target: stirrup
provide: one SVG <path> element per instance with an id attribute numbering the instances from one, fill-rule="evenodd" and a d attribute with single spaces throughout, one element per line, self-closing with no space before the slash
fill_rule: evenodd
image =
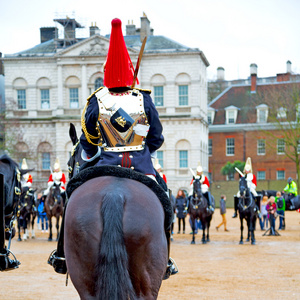
<path id="1" fill-rule="evenodd" d="M 65 274 L 67 273 L 67 269 L 66 262 L 64 257 L 58 257 L 57 254 L 57 250 L 53 250 L 50 255 L 47 262 L 54 268 L 55 272 L 59 273 L 60 274 Z"/>
<path id="2" fill-rule="evenodd" d="M 4 249 L 6 250 L 6 253 L 0 253 L 0 271 L 7 271 L 15 269 L 19 267 L 20 263 L 16 258 L 14 254 L 8 249 Z M 13 254 L 11 255 L 15 258 L 14 259 L 10 259 L 9 256 L 9 254 Z"/>
<path id="3" fill-rule="evenodd" d="M 174 275 L 178 273 L 178 271 L 179 271 L 177 266 L 174 260 L 170 257 L 168 261 L 166 272 L 163 279 L 164 280 L 168 279 L 171 275 Z"/>
<path id="4" fill-rule="evenodd" d="M 235 211 L 232 217 L 232 218 L 236 218 L 237 216 L 237 212 Z"/>

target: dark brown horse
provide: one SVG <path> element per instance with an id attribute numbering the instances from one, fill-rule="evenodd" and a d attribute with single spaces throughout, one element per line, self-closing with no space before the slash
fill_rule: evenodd
<path id="1" fill-rule="evenodd" d="M 29 234 L 28 230 L 31 226 L 31 237 L 35 239 L 35 234 L 34 227 L 35 219 L 37 215 L 37 205 L 35 197 L 35 192 L 36 190 L 25 188 L 22 192 L 19 203 L 18 208 L 18 241 L 22 241 L 21 236 L 21 230 L 23 230 L 23 240 L 27 240 L 29 238 Z"/>
<path id="2" fill-rule="evenodd" d="M 50 189 L 45 201 L 45 211 L 47 215 L 47 217 L 49 221 L 49 234 L 48 241 L 52 241 L 53 236 L 52 235 L 52 217 L 56 218 L 56 222 L 57 236 L 56 240 L 58 240 L 59 228 L 59 224 L 60 218 L 63 214 L 64 207 L 63 198 L 61 194 L 61 188 L 60 190 L 61 183 L 57 184 L 56 185 L 55 181 Z"/>
<path id="3" fill-rule="evenodd" d="M 11 240 L 15 234 L 14 222 L 17 217 L 17 208 L 21 193 L 21 178 L 22 174 L 25 174 L 29 170 L 19 170 L 17 163 L 10 158 L 6 155 L 0 156 L 0 172 L 1 176 L 0 189 L 1 206 L 0 207 L 1 211 L 0 216 L 1 216 L 0 221 L 0 271 L 3 271 L 17 268 L 20 263 L 13 254 L 10 250 L 10 246 Z M 5 240 L 8 240 L 8 245 L 6 248 Z M 11 253 L 14 259 L 8 258 Z"/>
<path id="4" fill-rule="evenodd" d="M 254 234 L 257 215 L 256 210 L 256 205 L 255 200 L 247 184 L 247 181 L 245 177 L 240 177 L 239 182 L 239 189 L 240 195 L 238 205 L 239 214 L 240 218 L 240 229 L 241 231 L 240 244 L 243 244 L 243 231 L 244 227 L 243 224 L 243 220 L 245 219 L 247 223 L 248 231 L 247 241 L 251 240 L 251 244 L 255 244 L 256 243 Z"/>
<path id="5" fill-rule="evenodd" d="M 199 179 L 194 177 L 193 184 L 193 195 L 189 197 L 188 213 L 189 213 L 191 220 L 193 235 L 191 244 L 195 244 L 195 220 L 199 220 L 201 221 L 203 233 L 202 238 L 202 243 L 204 244 L 210 241 L 209 234 L 210 223 L 211 223 L 213 213 L 208 209 L 208 202 L 202 193 L 201 188 L 201 183 Z M 211 194 L 212 204 L 213 208 L 215 205 L 214 198 Z M 204 233 L 206 229 L 206 234 Z"/>
<path id="6" fill-rule="evenodd" d="M 165 273 L 168 260 L 167 242 L 164 227 L 164 221 L 165 217 L 162 205 L 154 192 L 144 184 L 128 178 L 122 178 L 111 176 L 104 176 L 91 179 L 76 188 L 69 198 L 65 213 L 64 248 L 68 272 L 75 287 L 79 294 L 81 299 L 106 299 L 117 300 L 140 299 L 156 299 Z M 80 156 L 78 149 L 74 149 L 76 153 L 75 158 L 71 160 L 70 170 L 74 170 Z M 77 138 L 73 137 L 73 144 L 77 146 Z"/>

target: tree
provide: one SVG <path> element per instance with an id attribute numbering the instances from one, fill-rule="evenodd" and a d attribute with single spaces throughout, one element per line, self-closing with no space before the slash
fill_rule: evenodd
<path id="1" fill-rule="evenodd" d="M 221 174 L 223 175 L 227 175 L 229 180 L 234 180 L 234 176 L 237 171 L 234 169 L 237 168 L 241 171 L 243 171 L 245 163 L 240 161 L 234 161 L 233 163 L 229 162 L 226 163 L 221 169 Z"/>
<path id="2" fill-rule="evenodd" d="M 280 150 L 292 161 L 295 163 L 298 186 L 300 186 L 300 107 L 300 82 L 290 82 L 276 85 L 272 85 L 267 89 L 257 95 L 259 102 L 268 105 L 268 115 L 267 124 L 261 127 L 263 131 L 269 138 L 267 142 L 271 149 L 279 149 L 276 147 L 281 146 Z"/>

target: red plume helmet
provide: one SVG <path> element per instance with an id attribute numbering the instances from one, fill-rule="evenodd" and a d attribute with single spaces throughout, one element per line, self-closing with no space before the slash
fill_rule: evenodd
<path id="1" fill-rule="evenodd" d="M 104 75 L 104 84 L 107 88 L 126 87 L 131 86 L 133 82 L 133 78 L 134 70 L 129 54 L 127 50 L 122 31 L 121 24 L 122 26 L 121 20 L 116 18 L 111 21 L 112 27 L 109 46 L 108 53 L 105 66 Z"/>

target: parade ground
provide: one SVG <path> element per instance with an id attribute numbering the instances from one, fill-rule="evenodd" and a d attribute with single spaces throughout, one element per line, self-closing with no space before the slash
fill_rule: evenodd
<path id="1" fill-rule="evenodd" d="M 175 259 L 180 272 L 167 280 L 163 281 L 158 300 L 178 299 L 300 299 L 300 291 L 299 287 L 300 277 L 300 213 L 294 212 L 286 212 L 286 229 L 278 232 L 281 236 L 262 236 L 266 232 L 261 230 L 258 224 L 255 232 L 256 240 L 256 245 L 251 245 L 248 241 L 239 246 L 240 232 L 240 224 L 239 219 L 231 219 L 232 209 L 227 209 L 228 233 L 221 227 L 217 232 L 216 227 L 222 220 L 217 208 L 212 221 L 210 232 L 210 241 L 207 245 L 201 243 L 202 231 L 196 235 L 196 245 L 191 245 L 191 230 L 187 217 L 185 234 L 177 234 L 177 219 L 175 223 L 173 241 L 171 247 L 171 256 Z M 58 274 L 46 263 L 50 252 L 56 248 L 56 242 L 47 242 L 48 234 L 36 228 L 36 238 L 26 241 L 18 242 L 16 236 L 12 242 L 11 249 L 21 263 L 19 269 L 0 273 L 1 283 L 0 299 L 15 299 L 30 300 L 41 299 L 45 300 L 64 299 L 70 300 L 80 299 L 70 279 L 66 287 L 66 276 Z M 276 225 L 277 230 L 279 222 L 277 218 Z M 246 229 L 243 234 L 246 236 Z"/>

